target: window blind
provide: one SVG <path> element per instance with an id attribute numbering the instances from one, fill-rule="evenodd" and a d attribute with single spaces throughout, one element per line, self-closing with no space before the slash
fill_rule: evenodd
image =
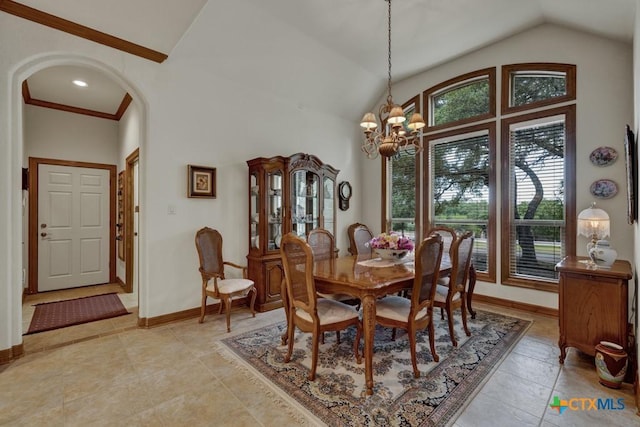
<path id="1" fill-rule="evenodd" d="M 468 137 L 461 137 L 452 141 L 437 142 L 432 145 L 430 155 L 430 170 L 432 217 L 434 225 L 443 225 L 453 228 L 460 234 L 465 231 L 472 230 L 475 238 L 473 253 L 473 259 L 475 270 L 484 272 L 488 270 L 487 261 L 488 246 L 487 235 L 489 216 L 489 134 Z"/>
<path id="2" fill-rule="evenodd" d="M 565 216 L 565 141 L 566 137 L 565 122 L 555 121 L 510 131 L 509 172 L 510 179 L 509 192 L 511 205 L 509 214 L 509 269 L 511 276 L 532 277 L 545 280 L 557 280 L 555 265 L 565 254 L 564 230 L 566 225 Z"/>

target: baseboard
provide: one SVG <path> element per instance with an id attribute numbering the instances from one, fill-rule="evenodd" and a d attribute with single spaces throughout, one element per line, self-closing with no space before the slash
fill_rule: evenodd
<path id="1" fill-rule="evenodd" d="M 0 365 L 5 364 L 11 362 L 16 359 L 22 357 L 24 354 L 24 347 L 22 343 L 8 349 L 0 350 Z"/>
<path id="2" fill-rule="evenodd" d="M 173 322 L 196 318 L 200 317 L 200 307 L 194 308 L 150 318 L 138 318 L 138 327 L 145 328 L 151 328 Z M 219 310 L 220 303 L 206 305 L 206 309 L 205 311 L 206 315 L 217 314 Z M 246 305 L 245 299 L 241 298 L 232 301 L 232 307 Z"/>
<path id="3" fill-rule="evenodd" d="M 116 276 L 116 278 L 115 283 L 116 283 L 122 287 L 124 288 L 125 286 L 125 284 L 120 278 Z"/>
<path id="4" fill-rule="evenodd" d="M 518 302 L 494 297 L 477 294 L 473 295 L 472 303 L 477 302 L 487 303 L 504 307 L 512 308 L 549 316 L 558 317 L 558 310 L 556 309 L 525 303 Z"/>
<path id="5" fill-rule="evenodd" d="M 636 409 L 636 415 L 640 416 L 640 374 L 637 373 L 640 369 L 636 371 L 636 377 L 634 385 Z"/>

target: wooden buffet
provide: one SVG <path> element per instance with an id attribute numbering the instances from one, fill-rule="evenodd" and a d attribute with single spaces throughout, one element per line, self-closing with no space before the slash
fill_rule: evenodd
<path id="1" fill-rule="evenodd" d="M 567 256 L 555 266 L 560 275 L 559 290 L 559 324 L 560 332 L 559 343 L 560 351 L 559 362 L 564 363 L 567 347 L 573 347 L 591 356 L 595 356 L 595 346 L 601 341 L 609 341 L 620 345 L 628 350 L 628 280 L 633 277 L 630 262 L 617 259 L 610 268 L 595 267 L 591 269 L 587 264 L 588 257 Z"/>

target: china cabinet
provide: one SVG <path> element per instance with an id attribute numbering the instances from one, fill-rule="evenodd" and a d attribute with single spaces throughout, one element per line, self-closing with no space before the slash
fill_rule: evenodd
<path id="1" fill-rule="evenodd" d="M 336 229 L 336 178 L 339 171 L 313 155 L 298 153 L 288 157 L 278 156 L 267 158 L 261 157 L 246 161 L 249 168 L 249 252 L 247 256 L 249 278 L 254 280 L 257 291 L 256 310 L 262 312 L 283 306 L 280 295 L 283 272 L 279 249 L 282 236 L 291 231 L 302 237 L 306 237 L 310 231 L 316 228 L 325 228 L 335 235 Z"/>

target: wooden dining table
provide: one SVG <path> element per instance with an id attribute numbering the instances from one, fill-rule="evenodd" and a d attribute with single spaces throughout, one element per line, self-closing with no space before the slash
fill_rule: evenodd
<path id="1" fill-rule="evenodd" d="M 392 263 L 388 262 L 384 267 L 374 265 L 384 264 L 369 255 L 352 255 L 314 261 L 314 280 L 317 292 L 331 294 L 346 294 L 361 300 L 363 327 L 365 372 L 366 394 L 373 395 L 373 348 L 375 332 L 376 300 L 381 297 L 408 289 L 412 286 L 415 274 L 413 258 Z M 466 303 L 471 315 L 475 319 L 475 312 L 471 308 L 471 301 L 476 279 L 475 271 L 472 263 L 469 279 L 469 284 Z M 449 255 L 445 253 L 441 261 L 440 276 L 444 276 L 450 273 L 451 265 Z M 286 296 L 285 284 L 283 279 L 281 293 L 286 312 L 288 302 Z M 286 343 L 286 331 L 282 338 L 282 345 Z"/>
<path id="2" fill-rule="evenodd" d="M 314 279 L 317 292 L 324 293 L 347 294 L 360 299 L 363 313 L 362 319 L 363 323 L 366 395 L 373 395 L 373 353 L 375 329 L 376 307 L 376 300 L 386 295 L 395 294 L 411 287 L 414 279 L 414 264 L 411 259 L 404 263 L 399 262 L 389 266 L 380 267 L 371 265 L 377 263 L 368 256 L 346 256 L 337 258 L 314 261 Z M 442 260 L 440 274 L 447 274 L 452 267 L 447 253 Z"/>

